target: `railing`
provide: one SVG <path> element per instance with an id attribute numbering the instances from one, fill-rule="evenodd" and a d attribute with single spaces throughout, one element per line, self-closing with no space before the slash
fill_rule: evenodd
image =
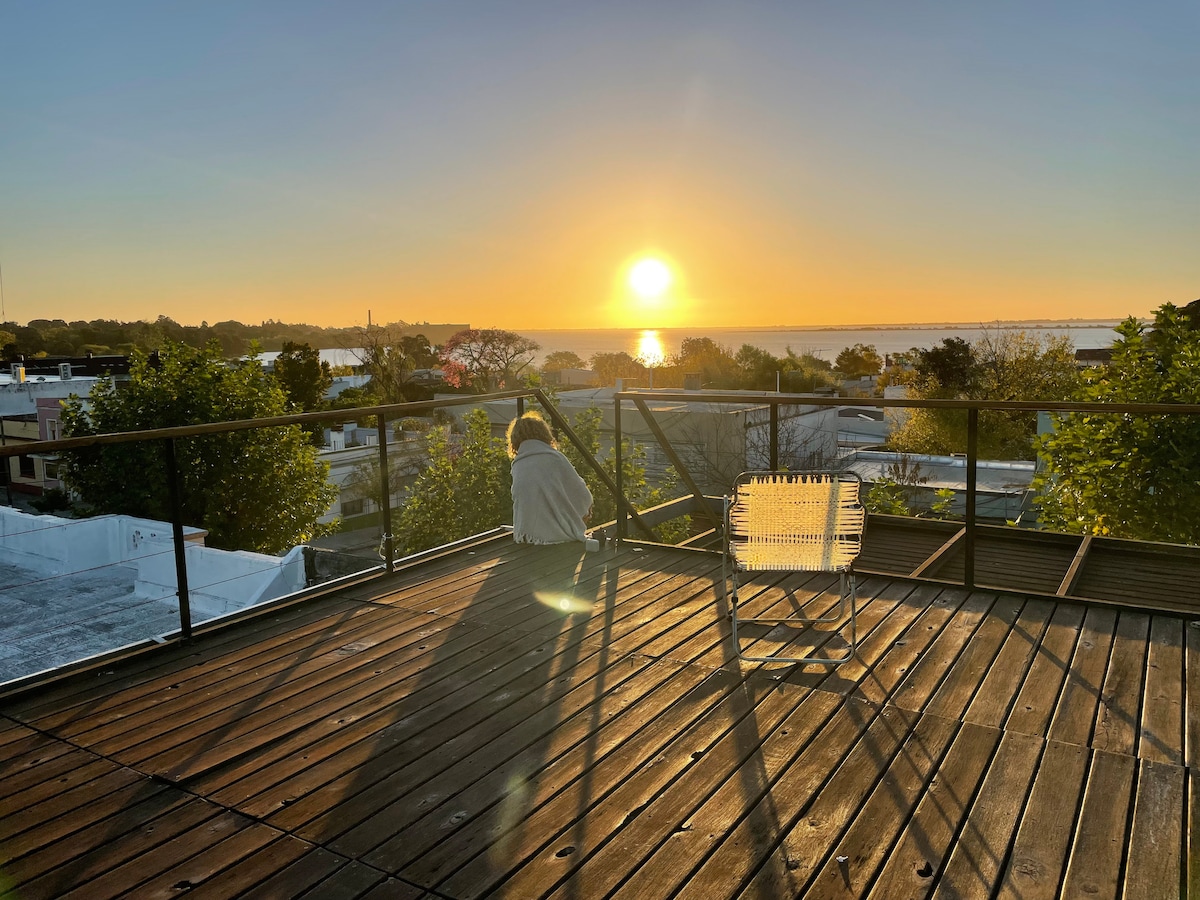
<path id="1" fill-rule="evenodd" d="M 185 536 L 180 497 L 180 474 L 175 442 L 184 439 L 283 426 L 299 426 L 375 418 L 381 438 L 378 442 L 383 565 L 378 568 L 389 573 L 394 570 L 396 559 L 391 503 L 392 490 L 388 461 L 387 421 L 448 407 L 475 406 L 492 401 L 515 400 L 521 412 L 527 399 L 538 402 L 559 433 L 576 445 L 582 456 L 616 499 L 624 521 L 632 519 L 651 538 L 653 533 L 627 499 L 623 497 L 613 480 L 580 440 L 566 420 L 541 390 L 527 389 L 343 410 L 325 411 L 138 431 L 94 435 L 0 446 L 0 460 L 20 455 L 70 452 L 136 442 L 156 442 L 161 444 L 165 464 L 179 614 L 179 637 L 185 642 L 192 637 L 193 621 Z"/>
<path id="2" fill-rule="evenodd" d="M 622 408 L 624 401 L 630 401 L 642 417 L 692 494 L 695 506 L 711 516 L 712 508 L 651 412 L 646 401 L 727 404 L 768 406 L 769 410 L 769 469 L 779 468 L 779 407 L 784 406 L 945 409 L 966 411 L 967 420 L 966 470 L 964 532 L 964 587 L 975 588 L 975 566 L 978 523 L 976 516 L 979 412 L 985 410 L 1008 412 L 1032 412 L 1095 413 L 1137 415 L 1200 415 L 1200 404 L 1164 403 L 1123 404 L 1046 401 L 993 401 L 960 399 L 850 398 L 756 392 L 713 392 L 658 390 L 617 391 L 613 398 L 614 405 L 617 493 L 621 493 Z M 619 516 L 616 527 L 618 541 L 627 537 L 628 529 L 624 516 Z"/>
<path id="3" fill-rule="evenodd" d="M 176 454 L 177 440 L 264 428 L 375 418 L 381 436 L 378 445 L 383 563 L 370 572 L 392 572 L 396 565 L 386 431 L 388 421 L 447 407 L 474 406 L 496 401 L 515 401 L 518 415 L 529 401 L 537 402 L 560 434 L 573 443 L 614 499 L 618 513 L 615 536 L 619 540 L 629 539 L 631 522 L 644 537 L 654 540 L 653 524 L 676 514 L 664 508 L 637 511 L 626 497 L 623 481 L 623 411 L 628 403 L 639 412 L 692 497 L 692 508 L 720 525 L 711 497 L 706 497 L 648 406 L 648 402 L 695 402 L 765 406 L 769 415 L 769 466 L 778 468 L 781 406 L 951 409 L 964 411 L 967 417 L 967 438 L 964 531 L 964 585 L 975 588 L 976 511 L 979 411 L 984 410 L 1020 412 L 1085 412 L 1135 415 L 1200 414 L 1200 404 L 1115 404 L 1025 401 L 929 400 L 828 397 L 757 392 L 619 391 L 614 394 L 614 428 L 615 478 L 593 457 L 553 402 L 539 389 L 526 389 L 352 409 L 308 413 L 0 446 L 0 460 L 23 454 L 68 452 L 133 442 L 160 442 L 166 467 L 179 619 L 178 638 L 186 642 L 193 634 L 185 534 L 179 499 L 180 474 Z"/>

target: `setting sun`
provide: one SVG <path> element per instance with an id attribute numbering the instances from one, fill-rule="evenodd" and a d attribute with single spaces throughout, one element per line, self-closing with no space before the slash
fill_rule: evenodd
<path id="1" fill-rule="evenodd" d="M 672 281 L 672 275 L 668 266 L 660 260 L 655 258 L 646 258 L 637 262 L 629 271 L 628 282 L 631 289 L 640 297 L 647 299 L 657 298 L 669 287 Z"/>

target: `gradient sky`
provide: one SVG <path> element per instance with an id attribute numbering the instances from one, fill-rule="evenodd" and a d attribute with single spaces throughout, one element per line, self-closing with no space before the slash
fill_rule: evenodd
<path id="1" fill-rule="evenodd" d="M 769 2 L 501 0 L 406 2 L 36 2 L 0 0 L 0 265 L 8 320 L 171 317 L 183 323 L 275 320 L 331 325 L 400 320 L 521 328 L 820 325 L 1143 315 L 1165 302 L 1187 303 L 1200 293 L 1200 2 L 929 2 L 842 0 Z M 672 262 L 678 277 L 669 296 L 651 310 L 628 298 L 620 272 L 647 251 Z"/>

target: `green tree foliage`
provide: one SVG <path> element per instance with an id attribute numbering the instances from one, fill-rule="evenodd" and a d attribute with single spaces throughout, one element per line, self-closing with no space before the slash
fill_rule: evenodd
<path id="1" fill-rule="evenodd" d="M 1187 415 L 1138 416 L 1104 413 L 1074 413 L 1060 416 L 1056 429 L 1041 440 L 1038 453 L 1046 465 L 1033 484 L 1040 493 L 1041 521 L 1049 527 L 1074 532 L 1167 542 L 1200 543 L 1200 417 Z M 1200 334 L 1183 311 L 1167 303 L 1156 312 L 1151 334 L 1133 317 L 1120 324 L 1110 367 L 1088 370 L 1073 399 L 1088 402 L 1133 403 L 1200 403 Z"/>
<path id="2" fill-rule="evenodd" d="M 673 367 L 678 370 L 678 381 L 682 385 L 682 377 L 687 374 L 698 373 L 701 377 L 701 386 L 705 389 L 736 389 L 740 384 L 738 363 L 730 349 L 706 337 L 689 337 L 682 339 L 680 353 L 672 362 Z"/>
<path id="3" fill-rule="evenodd" d="M 785 392 L 799 393 L 812 392 L 822 389 L 833 389 L 840 386 L 840 381 L 833 373 L 833 365 L 810 351 L 797 352 L 788 346 L 785 356 L 780 360 L 782 364 L 781 389 Z"/>
<path id="4" fill-rule="evenodd" d="M 510 464 L 503 440 L 492 436 L 488 415 L 477 408 L 464 416 L 465 432 L 460 436 L 450 436 L 441 428 L 430 431 L 426 440 L 430 463 L 413 484 L 395 522 L 396 543 L 404 553 L 413 553 L 479 533 L 512 521 Z"/>
<path id="5" fill-rule="evenodd" d="M 368 385 L 354 400 L 365 401 L 367 405 L 397 403 L 430 398 L 431 394 L 427 389 L 411 382 L 414 370 L 432 368 L 436 363 L 437 357 L 424 335 L 408 333 L 403 322 L 388 325 L 373 325 L 350 329 L 344 338 L 348 346 L 358 357 L 364 371 L 371 379 Z"/>
<path id="6" fill-rule="evenodd" d="M 874 345 L 865 345 L 860 343 L 850 347 L 844 348 L 838 355 L 834 363 L 834 369 L 846 378 L 854 378 L 879 374 L 883 367 L 883 360 L 877 351 Z"/>
<path id="7" fill-rule="evenodd" d="M 548 354 L 541 367 L 542 374 L 560 372 L 565 369 L 585 369 L 585 361 L 573 351 L 559 350 Z"/>
<path id="8" fill-rule="evenodd" d="M 622 463 L 623 491 L 635 509 L 644 510 L 663 503 L 677 495 L 677 477 L 672 469 L 668 469 L 664 481 L 658 485 L 650 483 L 646 471 L 646 452 L 643 446 L 635 445 L 626 438 L 622 445 Z M 597 525 L 614 520 L 617 513 L 616 504 L 608 488 L 577 447 L 569 440 L 560 440 L 560 448 L 586 482 L 592 494 L 594 503 L 591 524 Z M 615 450 L 611 449 L 601 457 L 600 429 L 603 413 L 599 408 L 593 406 L 578 412 L 572 423 L 572 429 L 591 457 L 599 461 L 606 473 L 615 480 L 616 474 Z M 687 535 L 690 525 L 690 517 L 682 517 L 659 527 L 659 536 L 668 543 L 680 540 Z"/>
<path id="9" fill-rule="evenodd" d="M 176 442 L 184 523 L 207 529 L 209 546 L 277 553 L 332 529 L 316 523 L 336 498 L 336 490 L 327 482 L 328 468 L 300 428 L 289 426 L 183 439 Z M 96 383 L 86 402 L 77 397 L 66 401 L 63 414 L 64 434 L 74 436 L 180 426 L 287 414 L 289 408 L 282 387 L 253 360 L 236 366 L 227 365 L 216 342 L 200 349 L 167 342 L 154 365 L 146 354 L 137 351 L 133 356 L 129 381 L 119 388 L 109 379 Z M 161 520 L 170 520 L 164 445 L 160 442 L 136 442 L 64 454 L 64 478 L 86 503 L 100 512 L 131 514 Z"/>
<path id="10" fill-rule="evenodd" d="M 917 351 L 916 366 L 921 391 L 924 396 L 949 398 L 970 395 L 974 387 L 976 361 L 975 348 L 963 338 L 952 337 L 943 339 L 942 343 L 932 348 Z"/>
<path id="11" fill-rule="evenodd" d="M 512 331 L 491 328 L 487 329 L 466 329 L 453 334 L 443 346 L 439 356 L 446 382 L 456 387 L 467 388 L 482 392 L 491 389 L 493 383 L 500 388 L 520 387 L 520 374 L 529 366 L 540 347 L 536 342 Z"/>
<path id="12" fill-rule="evenodd" d="M 590 367 L 596 374 L 600 384 L 604 386 L 614 386 L 618 379 L 634 379 L 644 386 L 646 384 L 647 368 L 626 352 L 607 352 L 594 354 L 590 360 Z"/>
<path id="13" fill-rule="evenodd" d="M 964 359 L 959 339 L 947 339 L 935 357 L 937 366 L 918 362 L 918 379 L 910 387 L 910 395 L 921 398 L 944 399 L 953 397 L 984 400 L 1068 400 L 1080 380 L 1071 343 L 1067 338 L 1044 337 L 1003 330 L 986 334 L 976 344 L 968 345 L 970 360 Z M 887 440 L 892 449 L 907 453 L 946 454 L 965 451 L 967 442 L 967 414 L 962 410 L 912 409 Z M 979 413 L 979 456 L 986 459 L 1031 459 L 1035 456 L 1036 413 L 1019 413 L 985 410 Z M 957 385 L 953 390 L 946 386 L 946 380 Z"/>
<path id="14" fill-rule="evenodd" d="M 739 382 L 743 389 L 763 391 L 775 390 L 777 386 L 777 378 L 783 370 L 782 361 L 767 351 L 749 344 L 743 344 L 734 357 L 738 372 Z"/>
<path id="15" fill-rule="evenodd" d="M 319 351 L 307 343 L 299 344 L 290 341 L 285 343 L 274 365 L 274 375 L 281 385 L 289 401 L 297 410 L 306 412 L 318 410 L 324 406 L 326 393 L 333 384 L 333 374 L 329 363 L 321 360 Z"/>

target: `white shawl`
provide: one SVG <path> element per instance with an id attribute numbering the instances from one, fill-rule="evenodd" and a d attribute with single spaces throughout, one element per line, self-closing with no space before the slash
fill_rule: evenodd
<path id="1" fill-rule="evenodd" d="M 585 540 L 585 517 L 592 507 L 592 496 L 585 483 L 562 453 L 542 441 L 528 439 L 522 442 L 512 463 L 512 484 L 514 539 L 519 543 L 548 544 Z"/>

